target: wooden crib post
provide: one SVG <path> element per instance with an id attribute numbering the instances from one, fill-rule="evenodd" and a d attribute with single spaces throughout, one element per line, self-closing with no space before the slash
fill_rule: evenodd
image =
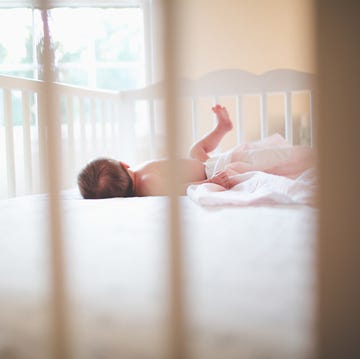
<path id="1" fill-rule="evenodd" d="M 52 51 L 48 20 L 48 2 L 45 0 L 41 3 L 44 37 L 43 57 L 44 71 L 44 85 L 42 95 L 41 109 L 43 126 L 46 128 L 46 138 L 45 147 L 47 155 L 45 164 L 46 172 L 46 179 L 49 196 L 49 239 L 50 249 L 49 253 L 50 259 L 50 305 L 51 313 L 50 332 L 51 350 L 50 357 L 56 359 L 69 359 L 71 356 L 70 352 L 67 299 L 67 292 L 64 265 L 65 265 L 64 250 L 64 246 L 62 232 L 62 210 L 59 196 L 61 172 L 60 169 L 60 119 L 59 102 L 54 89 L 54 76 L 52 62 L 53 55 Z"/>
<path id="2" fill-rule="evenodd" d="M 164 15 L 165 21 L 164 26 L 165 30 L 165 49 L 164 53 L 165 61 L 165 110 L 167 143 L 167 151 L 169 159 L 168 178 L 169 206 L 170 211 L 168 220 L 169 236 L 169 245 L 168 254 L 169 258 L 168 281 L 169 307 L 169 332 L 168 340 L 169 358 L 174 359 L 183 359 L 187 358 L 186 347 L 184 309 L 185 311 L 184 294 L 184 289 L 182 243 L 182 227 L 180 221 L 180 216 L 181 210 L 179 202 L 180 185 L 181 181 L 178 171 L 178 149 L 177 126 L 178 122 L 177 93 L 177 83 L 176 78 L 177 64 L 176 60 L 178 60 L 176 43 L 177 33 L 177 12 L 178 0 L 168 1 L 163 0 Z"/>
<path id="3" fill-rule="evenodd" d="M 360 53 L 359 38 L 353 35 L 359 32 L 360 1 L 317 0 L 317 38 L 319 85 L 319 116 L 320 120 L 319 137 L 319 168 L 320 176 L 319 191 L 320 213 L 319 220 L 318 257 L 318 319 L 317 336 L 318 352 L 317 359 L 360 358 L 360 342 L 359 338 L 360 318 L 360 282 L 359 278 L 360 268 L 360 223 L 359 219 L 360 175 L 359 155 L 360 151 L 360 109 L 359 105 Z"/>

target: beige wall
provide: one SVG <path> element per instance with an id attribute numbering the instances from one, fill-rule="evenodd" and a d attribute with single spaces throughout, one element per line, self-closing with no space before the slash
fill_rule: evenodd
<path id="1" fill-rule="evenodd" d="M 276 68 L 290 68 L 313 72 L 315 68 L 313 56 L 314 31 L 313 16 L 313 0 L 181 0 L 180 4 L 179 13 L 181 37 L 179 41 L 181 57 L 180 66 L 180 71 L 182 75 L 196 78 L 209 71 L 227 68 L 239 68 L 257 73 Z"/>
<path id="2" fill-rule="evenodd" d="M 179 53 L 179 76 L 195 79 L 211 71 L 233 68 L 259 73 L 278 68 L 288 68 L 308 72 L 315 72 L 316 65 L 314 59 L 314 0 L 178 0 L 177 16 L 179 37 L 177 41 Z M 154 81 L 161 79 L 161 72 L 163 68 L 161 27 L 162 23 L 160 0 L 153 0 L 154 54 Z M 260 126 L 257 99 L 250 99 L 245 110 L 244 128 L 246 141 L 256 140 L 260 134 Z M 269 134 L 276 132 L 284 134 L 284 126 L 283 103 L 273 99 L 269 107 Z M 212 128 L 211 110 L 212 100 L 200 102 L 198 112 L 200 137 Z M 187 107 L 182 116 L 182 128 L 181 155 L 185 155 L 192 142 L 191 127 L 191 111 Z M 299 142 L 300 130 L 299 125 L 303 117 L 309 118 L 303 99 L 294 98 L 294 116 L 295 142 Z M 226 150 L 236 144 L 236 134 L 234 130 L 223 139 L 221 150 Z M 227 106 L 231 117 L 235 118 L 235 100 L 220 99 L 221 103 Z M 159 149 L 159 156 L 163 155 L 165 150 Z M 274 105 L 274 101 L 279 103 Z"/>

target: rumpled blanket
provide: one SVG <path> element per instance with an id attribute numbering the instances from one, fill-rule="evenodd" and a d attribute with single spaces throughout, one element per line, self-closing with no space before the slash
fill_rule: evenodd
<path id="1" fill-rule="evenodd" d="M 208 183 L 196 185 L 190 185 L 187 190 L 187 194 L 192 200 L 201 205 L 210 206 L 232 205 L 237 206 L 281 204 L 302 204 L 313 205 L 316 184 L 315 163 L 314 151 L 309 146 L 296 146 L 289 144 L 280 134 L 275 134 L 260 141 L 242 144 L 216 157 L 210 158 L 206 164 L 208 178 L 223 169 L 236 184 L 228 190 L 218 184 Z"/>

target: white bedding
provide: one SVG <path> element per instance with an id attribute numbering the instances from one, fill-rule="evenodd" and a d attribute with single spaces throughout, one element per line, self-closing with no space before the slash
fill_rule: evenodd
<path id="1" fill-rule="evenodd" d="M 222 154 L 211 158 L 206 163 L 207 178 L 211 178 L 219 171 L 225 171 L 234 186 L 229 191 L 217 184 L 209 183 L 189 186 L 187 192 L 190 198 L 197 203 L 204 206 L 215 206 L 232 205 L 239 206 L 281 204 L 313 204 L 316 186 L 315 155 L 312 149 L 307 146 L 295 146 L 290 144 L 278 133 L 258 141 L 241 144 Z"/>
<path id="2" fill-rule="evenodd" d="M 206 209 L 193 203 L 188 197 L 181 197 L 183 219 L 185 268 L 187 284 L 187 308 L 189 331 L 189 347 L 193 358 L 219 359 L 268 358 L 310 358 L 312 353 L 314 229 L 317 211 L 308 206 L 270 206 Z M 164 351 L 165 320 L 166 242 L 167 201 L 165 197 L 130 198 L 99 200 L 82 200 L 68 192 L 63 201 L 66 251 L 72 308 L 71 319 L 75 329 L 74 344 L 77 359 L 114 358 L 160 358 Z M 47 314 L 46 309 L 48 250 L 46 237 L 47 219 L 44 213 L 47 203 L 45 195 L 0 200 L 0 357 L 7 355 L 22 359 L 47 359 Z"/>

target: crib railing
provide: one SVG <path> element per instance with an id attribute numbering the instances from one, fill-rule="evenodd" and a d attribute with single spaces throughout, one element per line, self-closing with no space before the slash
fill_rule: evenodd
<path id="1" fill-rule="evenodd" d="M 40 81 L 6 76 L 0 76 L 0 102 L 2 109 L 0 113 L 0 169 L 2 174 L 0 182 L 0 197 L 9 197 L 26 194 L 45 192 L 43 165 L 46 154 L 47 122 L 40 110 L 42 101 L 46 101 L 46 93 L 44 93 L 44 83 Z M 61 118 L 62 160 L 63 187 L 66 188 L 74 185 L 75 178 L 77 171 L 82 164 L 94 156 L 117 154 L 121 149 L 121 133 L 122 129 L 118 120 L 120 111 L 120 94 L 116 92 L 83 88 L 55 83 L 52 87 L 58 101 Z"/>
<path id="2" fill-rule="evenodd" d="M 245 141 L 255 139 L 247 136 L 245 128 L 246 123 L 259 121 L 259 130 L 256 139 L 261 139 L 271 134 L 269 123 L 273 115 L 268 105 L 272 98 L 276 96 L 282 98 L 282 108 L 277 110 L 282 134 L 290 143 L 314 146 L 314 126 L 316 94 L 315 85 L 316 80 L 315 75 L 298 71 L 282 69 L 268 72 L 258 75 L 239 70 L 225 70 L 213 72 L 197 80 L 181 80 L 179 87 L 179 98 L 187 100 L 187 105 L 190 109 L 190 126 L 191 132 L 187 133 L 188 137 L 192 137 L 191 143 L 203 135 L 200 129 L 200 124 L 204 116 L 208 116 L 210 112 L 210 107 L 206 109 L 206 114 L 202 113 L 200 103 L 205 99 L 209 100 L 211 105 L 225 101 L 233 102 L 234 111 L 230 114 L 236 124 L 236 143 L 241 143 Z M 147 110 L 147 120 L 149 124 L 149 131 L 150 141 L 147 153 L 151 153 L 151 157 L 156 157 L 158 153 L 155 144 L 159 143 L 163 134 L 156 130 L 156 125 L 159 121 L 159 111 L 154 110 L 160 105 L 164 96 L 164 90 L 162 84 L 156 84 L 146 88 L 123 93 L 123 99 L 129 108 L 135 108 L 138 102 L 143 102 Z M 245 113 L 246 99 L 251 98 L 258 98 L 258 104 L 256 109 L 249 113 Z M 301 108 L 294 106 L 295 97 L 302 94 Z M 187 122 L 187 118 L 181 120 Z"/>
<path id="3" fill-rule="evenodd" d="M 239 143 L 244 141 L 244 120 L 243 105 L 244 99 L 248 96 L 259 96 L 260 132 L 261 139 L 269 135 L 269 127 L 268 129 L 269 116 L 268 101 L 270 96 L 280 95 L 284 98 L 283 107 L 285 131 L 284 136 L 290 143 L 294 143 L 293 132 L 293 117 L 292 98 L 294 94 L 304 93 L 308 95 L 308 102 L 307 109 L 303 110 L 309 118 L 309 122 L 307 125 L 309 129 L 309 144 L 313 145 L 313 134 L 312 134 L 314 110 L 313 101 L 315 94 L 315 76 L 311 74 L 287 69 L 280 69 L 271 71 L 258 75 L 243 71 L 237 70 L 226 70 L 210 73 L 192 85 L 192 97 L 208 96 L 212 96 L 214 104 L 219 102 L 219 97 L 232 96 L 236 99 L 236 120 L 238 131 L 237 135 Z"/>

